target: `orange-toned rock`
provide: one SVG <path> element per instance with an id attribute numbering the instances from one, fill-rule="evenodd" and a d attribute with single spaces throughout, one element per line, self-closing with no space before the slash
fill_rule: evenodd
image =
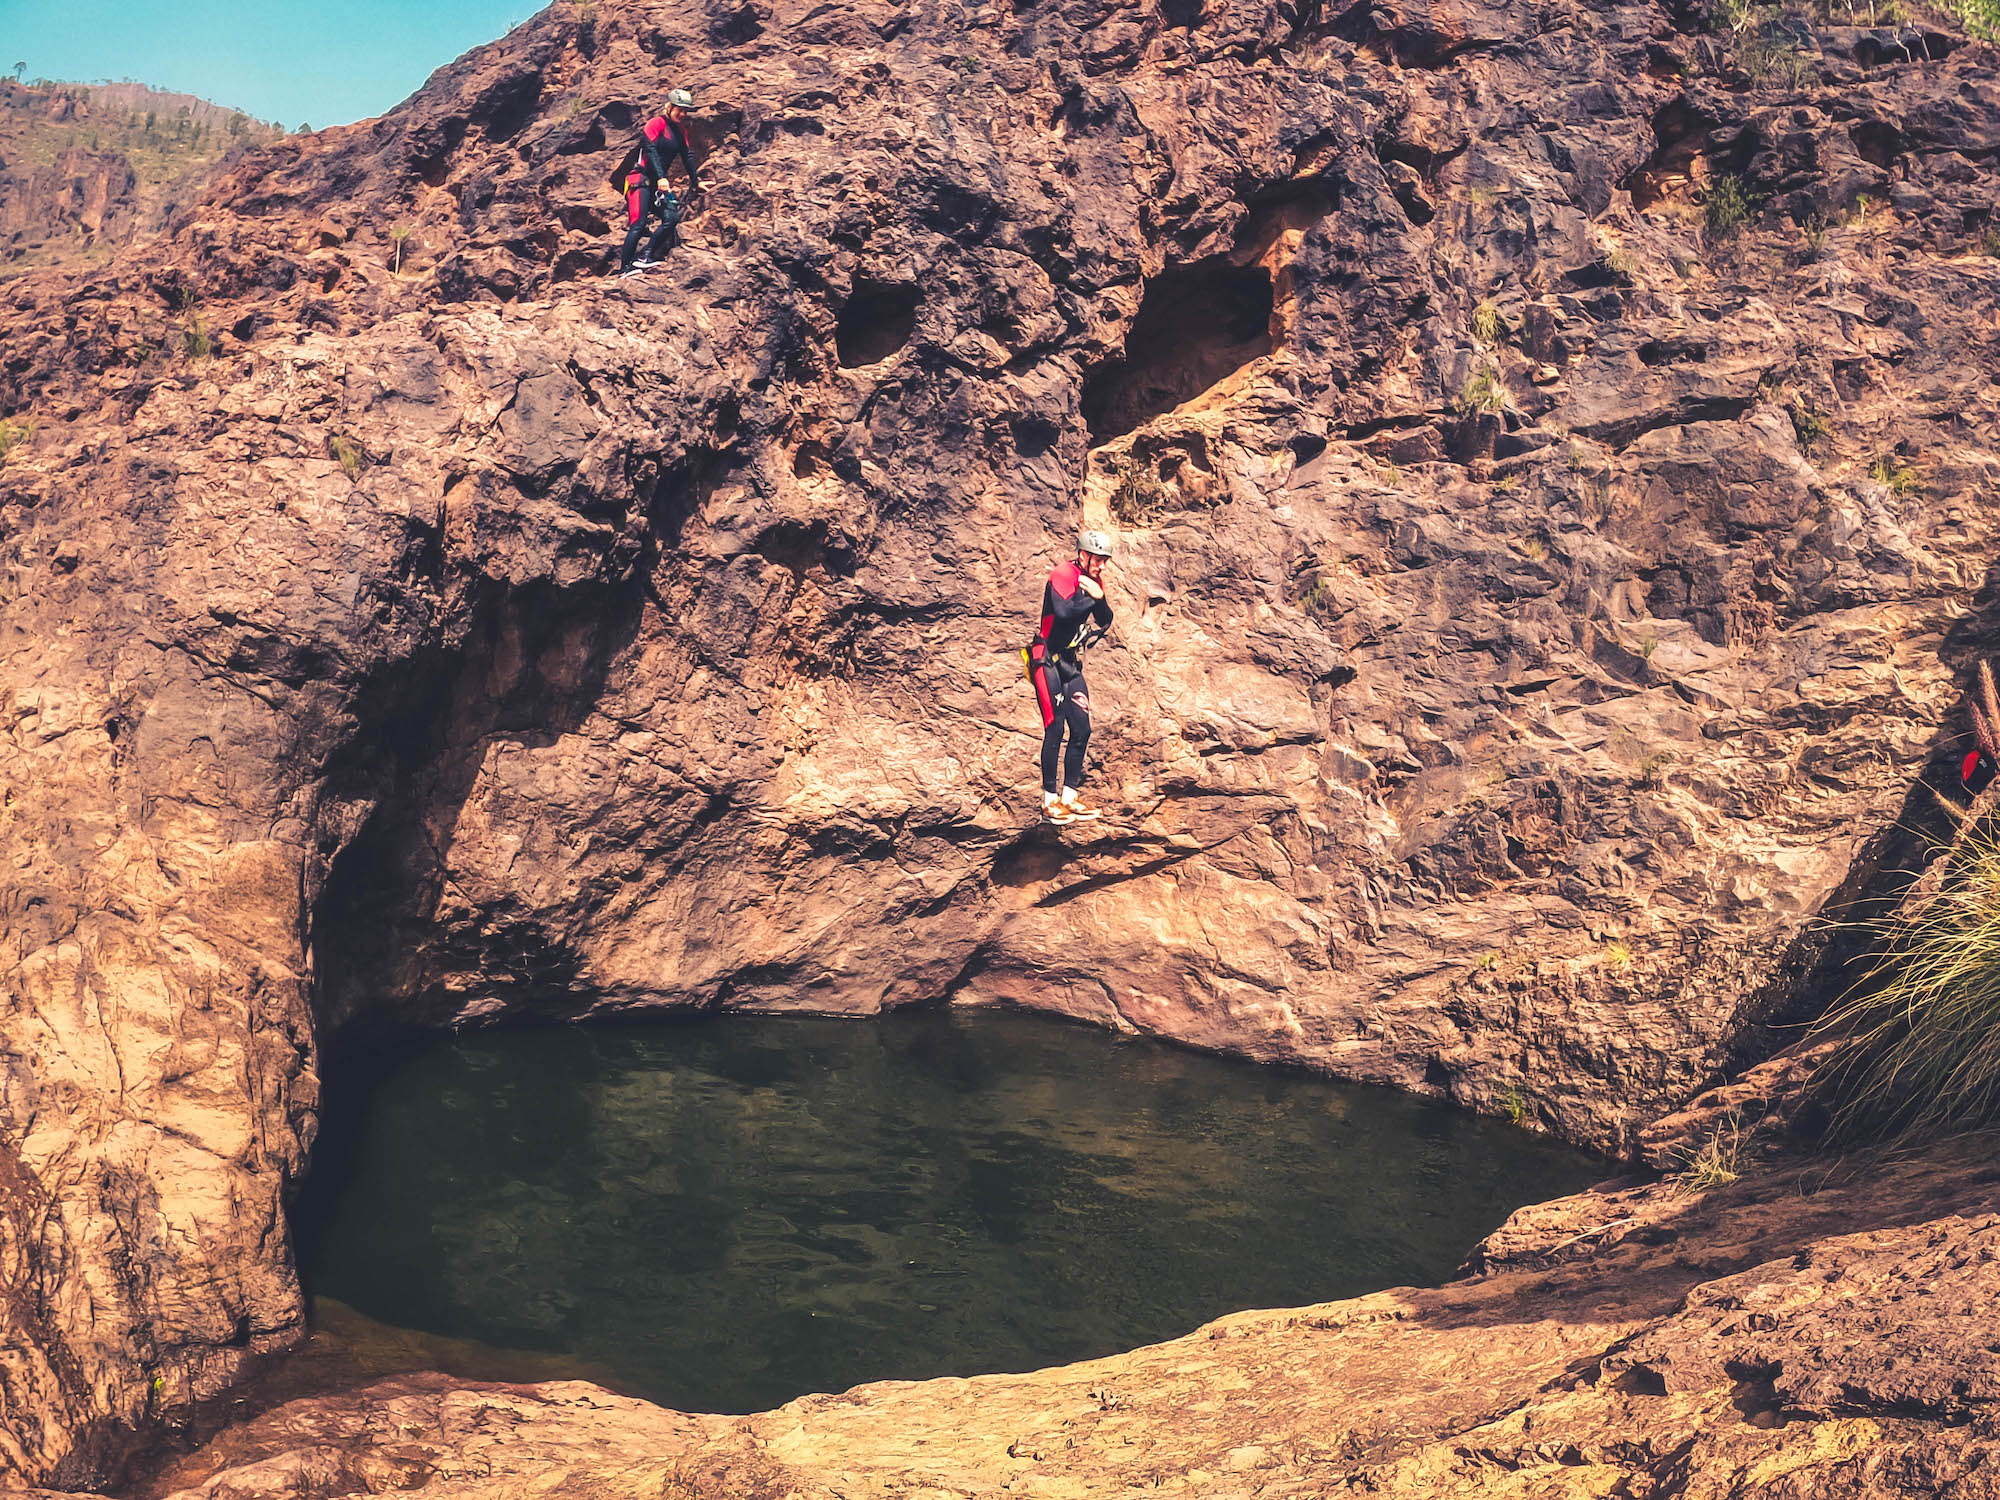
<path id="1" fill-rule="evenodd" d="M 916 1002 L 1010 1002 L 1420 1090 L 1619 1151 L 1825 996 L 1823 918 L 1905 861 L 1927 814 L 1917 777 L 1950 778 L 1956 671 L 1989 641 L 2000 391 L 1992 382 L 2000 262 L 1974 250 L 2000 140 L 1993 50 L 1958 38 L 1917 60 L 1832 28 L 1811 34 L 1814 80 L 1741 76 L 1688 10 L 1580 3 L 1324 9 L 1276 1 L 717 7 L 608 0 L 554 8 L 449 68 L 384 120 L 286 141 L 240 164 L 161 241 L 104 274 L 29 274 L 0 288 L 0 412 L 33 425 L 0 468 L 0 1288 L 0 1464 L 84 1482 L 99 1451 L 300 1330 L 282 1210 L 316 1130 L 319 1046 L 329 1034 L 674 1006 L 871 1010 Z M 1113 532 L 1116 633 L 1095 655 L 1097 794 L 1119 815 L 1087 835 L 1033 828 L 1035 718 L 1015 656 L 1048 566 L 1081 523 Z M 708 193 L 667 267 L 630 282 L 603 279 L 616 205 L 603 175 L 669 82 L 698 94 Z M 1708 238 L 1696 188 L 1730 174 L 1764 209 L 1731 240 Z"/>

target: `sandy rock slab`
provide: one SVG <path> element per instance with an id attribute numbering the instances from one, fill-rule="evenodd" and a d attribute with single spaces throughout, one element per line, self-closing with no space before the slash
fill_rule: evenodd
<path id="1" fill-rule="evenodd" d="M 1653 1187 L 1643 1230 L 1550 1269 L 1498 1271 L 1433 1290 L 1400 1289 L 1322 1306 L 1230 1316 L 1165 1345 L 1028 1374 L 873 1384 L 747 1417 L 681 1415 L 580 1382 L 495 1386 L 420 1374 L 283 1406 L 222 1436 L 137 1491 L 147 1500 L 262 1500 L 417 1492 L 429 1497 L 580 1495 L 674 1500 L 1073 1497 L 1159 1492 L 1256 1500 L 1325 1495 L 1659 1497 L 2000 1494 L 2000 1426 L 1990 1414 L 2000 1383 L 1988 1312 L 2000 1290 L 2000 1214 L 1986 1211 L 1997 1173 L 1975 1146 L 1929 1161 L 1794 1164 L 1697 1200 Z M 1631 1190 L 1611 1188 L 1525 1211 L 1486 1248 L 1489 1265 L 1593 1216 L 1632 1217 Z"/>

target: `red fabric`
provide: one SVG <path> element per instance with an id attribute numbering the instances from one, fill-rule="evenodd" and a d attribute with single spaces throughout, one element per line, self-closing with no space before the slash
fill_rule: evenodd
<path id="1" fill-rule="evenodd" d="M 1975 750 L 1964 757 L 1961 767 L 1961 782 L 1969 784 L 1977 768 L 1981 755 L 1981 751 Z"/>
<path id="2" fill-rule="evenodd" d="M 628 206 L 628 223 L 636 224 L 640 221 L 642 201 L 641 187 L 643 180 L 641 173 L 635 171 L 628 176 L 626 194 Z"/>
<path id="3" fill-rule="evenodd" d="M 1081 570 L 1073 560 L 1057 566 L 1051 573 L 1049 579 L 1050 585 L 1061 598 L 1066 599 L 1073 597 L 1079 585 Z M 1044 634 L 1048 628 L 1048 622 L 1044 621 Z"/>
<path id="4" fill-rule="evenodd" d="M 1038 662 L 1033 669 L 1032 677 L 1043 724 L 1045 730 L 1054 722 L 1055 714 L 1054 704 L 1047 682 L 1047 665 Z"/>

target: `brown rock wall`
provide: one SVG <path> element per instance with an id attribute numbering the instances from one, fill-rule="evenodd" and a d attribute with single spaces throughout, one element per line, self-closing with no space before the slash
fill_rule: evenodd
<path id="1" fill-rule="evenodd" d="M 99 1423 L 143 1421 L 299 1327 L 281 1205 L 310 1148 L 324 1033 L 658 1006 L 815 1007 L 1007 1001 L 1435 1093 L 1617 1150 L 1709 1081 L 1750 1025 L 1812 998 L 1820 916 L 1861 890 L 1922 810 L 1912 780 L 1948 759 L 1955 670 L 1988 641 L 2000 260 L 1978 253 L 2000 112 L 1990 48 L 1887 62 L 1840 28 L 1810 34 L 1819 82 L 1753 84 L 1681 13 L 1648 5 L 1299 9 L 1280 4 L 667 8 L 635 3 L 546 11 L 379 121 L 282 144 L 241 164 L 161 243 L 104 276 L 37 274 L 7 284 L 0 409 L 36 423 L 0 470 L 0 843 L 15 865 L 0 902 L 0 1141 L 20 1165 L 4 1228 L 6 1461 L 42 1476 Z M 1063 835 L 1032 828 L 1034 718 L 1015 658 L 1044 572 L 1080 522 L 1114 531 L 1117 634 L 1091 658 L 1105 826 Z M 601 179 L 636 116 L 670 82 L 697 91 L 709 192 L 668 268 L 636 282 L 598 279 L 615 205 Z M 1737 172 L 1765 214 L 1731 238 L 1707 237 L 1700 197 Z"/>

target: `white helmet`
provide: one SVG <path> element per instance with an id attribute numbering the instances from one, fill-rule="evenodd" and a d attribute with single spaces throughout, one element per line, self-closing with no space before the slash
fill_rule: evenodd
<path id="1" fill-rule="evenodd" d="M 667 97 L 670 106 L 686 109 L 692 108 L 694 104 L 694 99 L 690 91 L 683 89 L 675 89 L 670 91 Z"/>
<path id="2" fill-rule="evenodd" d="M 1077 546 L 1080 552 L 1107 558 L 1111 556 L 1111 541 L 1105 533 L 1092 529 L 1081 531 L 1078 537 Z"/>

